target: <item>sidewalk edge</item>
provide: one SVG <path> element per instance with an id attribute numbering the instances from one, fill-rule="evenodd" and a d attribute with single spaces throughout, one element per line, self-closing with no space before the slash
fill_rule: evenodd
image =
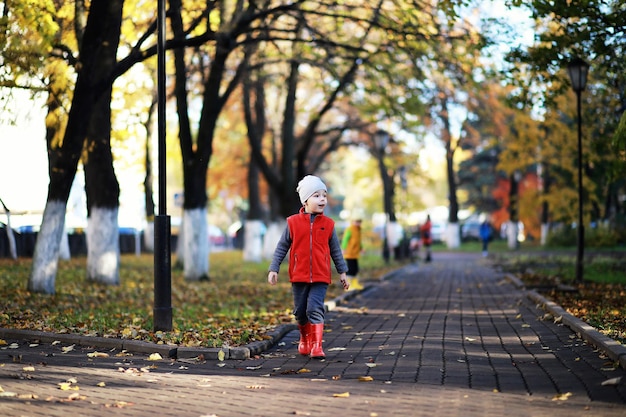
<path id="1" fill-rule="evenodd" d="M 618 363 L 621 368 L 626 370 L 626 347 L 619 342 L 603 334 L 592 326 L 569 313 L 559 305 L 547 299 L 533 290 L 527 290 L 524 284 L 516 277 L 507 273 L 507 279 L 513 283 L 516 287 L 526 290 L 526 296 L 551 314 L 555 317 L 561 317 L 562 323 L 566 325 L 580 336 L 584 340 L 602 351 L 612 360 Z"/>

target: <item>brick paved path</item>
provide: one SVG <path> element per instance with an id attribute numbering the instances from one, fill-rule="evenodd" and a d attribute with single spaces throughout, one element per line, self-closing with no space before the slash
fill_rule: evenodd
<path id="1" fill-rule="evenodd" d="M 119 351 L 110 351 L 109 358 L 91 357 L 87 354 L 106 349 L 77 346 L 67 354 L 61 351 L 69 344 L 59 335 L 61 343 L 30 346 L 29 342 L 10 340 L 19 344 L 18 349 L 2 348 L 0 356 L 0 414 L 10 416 L 95 416 L 103 415 L 138 416 L 270 416 L 293 415 L 328 416 L 554 416 L 626 416 L 626 372 L 581 339 L 568 328 L 556 322 L 480 258 L 470 254 L 438 254 L 433 263 L 405 268 L 385 281 L 344 302 L 327 314 L 326 361 L 312 360 L 298 355 L 295 344 L 297 332 L 291 332 L 276 346 L 252 359 L 219 361 L 173 360 L 147 361 L 147 355 L 115 356 Z M 618 385 L 601 385 L 605 381 L 623 377 Z M 69 390 L 60 389 L 59 383 L 70 380 Z"/>

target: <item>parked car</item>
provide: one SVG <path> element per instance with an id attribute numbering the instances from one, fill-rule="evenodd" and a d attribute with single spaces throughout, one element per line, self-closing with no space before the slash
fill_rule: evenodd
<path id="1" fill-rule="evenodd" d="M 464 223 L 461 227 L 461 240 L 463 241 L 476 240 L 480 240 L 480 227 L 481 223 L 475 220 L 471 220 Z"/>
<path id="2" fill-rule="evenodd" d="M 446 225 L 446 223 L 433 221 L 432 223 L 431 230 L 431 238 L 434 244 L 435 243 L 441 243 L 445 241 Z"/>

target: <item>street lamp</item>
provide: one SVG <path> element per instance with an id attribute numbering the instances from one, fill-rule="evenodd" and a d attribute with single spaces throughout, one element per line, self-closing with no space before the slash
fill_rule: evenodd
<path id="1" fill-rule="evenodd" d="M 158 331 L 172 331 L 171 283 L 171 222 L 170 217 L 167 213 L 166 200 L 166 127 L 165 122 L 166 118 L 165 87 L 166 83 L 165 62 L 165 49 L 166 9 L 165 0 L 157 0 L 157 20 L 158 24 L 157 55 L 158 139 L 159 212 L 154 221 L 154 287 L 153 330 Z"/>
<path id="2" fill-rule="evenodd" d="M 577 99 L 578 135 L 578 212 L 577 239 L 576 276 L 577 282 L 582 282 L 583 278 L 584 235 L 583 214 L 583 195 L 582 172 L 582 129 L 581 106 L 581 93 L 585 90 L 589 66 L 585 61 L 579 58 L 575 58 L 567 65 L 568 72 L 574 92 L 576 93 Z"/>
<path id="3" fill-rule="evenodd" d="M 390 139 L 388 132 L 378 129 L 373 136 L 374 142 L 377 149 L 377 155 L 383 188 L 383 201 L 384 205 L 385 221 L 383 229 L 383 258 L 386 263 L 388 263 L 390 258 L 390 251 L 388 243 L 388 231 L 387 233 L 390 209 L 389 186 L 388 173 L 383 158 Z"/>

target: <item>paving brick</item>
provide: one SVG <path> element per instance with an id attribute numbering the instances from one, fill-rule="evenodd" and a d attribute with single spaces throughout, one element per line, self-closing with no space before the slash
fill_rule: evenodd
<path id="1" fill-rule="evenodd" d="M 538 308 L 537 298 L 494 269 L 478 254 L 437 253 L 433 263 L 408 266 L 360 293 L 351 293 L 329 304 L 325 340 L 326 360 L 316 360 L 297 354 L 298 333 L 294 325 L 278 329 L 270 341 L 227 350 L 225 362 L 217 361 L 218 350 L 174 348 L 136 342 L 0 329 L 0 339 L 20 342 L 17 349 L 0 348 L 0 407 L 2 416 L 199 416 L 208 415 L 223 416 L 338 415 L 345 417 L 374 415 L 385 416 L 533 416 L 570 417 L 574 415 L 612 417 L 626 415 L 626 372 L 605 352 L 592 345 L 593 341 L 562 323 L 544 319 L 545 310 Z M 105 349 L 112 354 L 107 358 L 90 358 L 87 353 Z M 58 384 L 72 379 L 77 390 L 62 391 Z M 163 360 L 150 362 L 146 357 L 156 351 L 162 352 Z M 622 384 L 602 385 L 605 380 L 622 377 Z M 76 344 L 74 350 L 62 354 L 61 347 Z M 114 356 L 124 349 L 130 350 L 133 356 Z M 35 372 L 23 370 L 33 364 Z M 12 360 L 22 354 L 22 363 Z M 35 348 L 26 340 L 39 342 Z M 367 374 L 373 381 L 359 379 Z"/>

